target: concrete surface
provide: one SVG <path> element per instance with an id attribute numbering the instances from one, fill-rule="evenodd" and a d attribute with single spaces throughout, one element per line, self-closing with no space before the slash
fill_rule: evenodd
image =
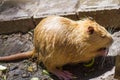
<path id="1" fill-rule="evenodd" d="M 115 76 L 113 76 L 119 80 L 120 78 L 120 43 L 119 45 L 120 41 L 120 31 L 119 31 L 117 32 L 116 32 L 112 35 L 114 40 L 114 42 L 110 48 L 110 49 L 109 53 L 110 51 L 109 55 L 116 56 L 115 69 Z M 115 45 L 117 46 L 114 46 Z"/>
<path id="2" fill-rule="evenodd" d="M 37 7 L 36 7 L 38 4 L 38 0 L 34 1 L 35 0 L 18 0 L 20 1 L 16 0 L 2 0 L 0 6 L 0 34 L 5 33 L 9 33 L 16 32 L 20 31 L 25 32 L 29 30 L 34 28 L 35 26 L 32 20 L 33 12 L 35 12 Z"/>
<path id="3" fill-rule="evenodd" d="M 110 28 L 117 28 L 115 29 L 120 28 L 120 9 L 113 9 L 111 10 L 103 10 L 91 11 L 83 12 L 79 12 L 79 20 L 81 18 L 88 17 L 92 17 L 95 21 L 96 19 L 96 23 L 97 22 L 103 26 L 107 28 L 110 27 L 108 28 L 112 27 Z"/>
<path id="4" fill-rule="evenodd" d="M 78 0 L 80 1 L 80 5 L 79 6 L 78 11 L 92 11 L 99 10 L 112 9 L 116 9 L 114 8 L 118 9 L 120 4 L 120 0 Z"/>
<path id="5" fill-rule="evenodd" d="M 76 10 L 76 5 L 78 1 L 79 0 L 40 0 L 40 5 L 38 6 L 38 10 L 34 16 L 33 17 L 35 21 L 36 25 L 38 24 L 42 17 L 43 18 L 47 16 L 54 15 L 59 15 L 71 18 L 71 19 L 78 20 L 77 16 L 76 18 L 76 12 L 75 14 Z"/>
<path id="6" fill-rule="evenodd" d="M 117 55 L 116 59 L 116 63 L 115 68 L 116 66 L 115 71 L 115 76 L 114 77 L 119 80 L 120 80 L 120 55 Z M 120 53 L 119 52 L 119 54 L 120 54 Z"/>
<path id="7" fill-rule="evenodd" d="M 64 16 L 70 18 L 74 20 L 78 20 L 83 17 L 92 17 L 99 23 L 104 26 L 109 27 L 119 27 L 120 25 L 120 14 L 119 16 L 120 10 L 120 0 L 99 0 L 101 1 L 95 0 L 18 0 L 1 0 L 0 3 L 0 34 L 7 33 L 20 32 L 24 32 L 24 33 L 32 29 L 38 24 L 41 19 L 47 16 L 52 15 L 57 15 Z"/>

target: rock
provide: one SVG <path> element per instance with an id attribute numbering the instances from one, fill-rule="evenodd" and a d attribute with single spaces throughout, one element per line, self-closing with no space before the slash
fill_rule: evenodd
<path id="1" fill-rule="evenodd" d="M 120 79 L 120 43 L 119 45 L 120 41 L 120 31 L 116 32 L 112 35 L 112 36 L 114 40 L 114 41 L 111 47 L 110 48 L 109 52 L 109 56 L 116 56 L 116 59 L 115 62 L 116 60 L 115 65 L 115 76 L 113 76 L 117 79 Z M 112 61 L 111 62 L 112 64 Z"/>
<path id="2" fill-rule="evenodd" d="M 35 63 L 33 63 L 29 66 L 28 66 L 27 70 L 30 72 L 37 71 L 37 64 Z"/>
<path id="3" fill-rule="evenodd" d="M 38 77 L 35 77 L 31 78 L 31 80 L 39 80 L 39 78 Z"/>
<path id="4" fill-rule="evenodd" d="M 109 54 L 107 55 L 112 56 L 118 56 L 116 55 L 120 54 L 120 43 L 119 45 L 120 41 L 120 31 L 116 32 L 113 34 L 112 35 L 114 41 L 109 50 Z"/>
<path id="5" fill-rule="evenodd" d="M 30 77 L 30 74 L 28 73 L 24 73 L 22 76 L 22 78 L 26 78 Z"/>
<path id="6" fill-rule="evenodd" d="M 10 71 L 17 69 L 18 69 L 18 65 L 14 65 L 16 66 L 10 66 Z"/>
<path id="7" fill-rule="evenodd" d="M 48 71 L 44 69 L 42 72 L 42 74 L 47 75 L 49 75 L 49 72 Z"/>
<path id="8" fill-rule="evenodd" d="M 120 55 L 117 55 L 116 60 L 115 68 L 116 66 L 115 71 L 115 77 L 114 75 L 115 78 L 120 80 Z"/>
<path id="9" fill-rule="evenodd" d="M 103 26 L 106 27 L 119 28 L 120 30 L 120 22 L 119 24 L 120 20 L 120 16 L 119 13 L 120 9 L 119 2 L 120 4 L 120 0 L 113 0 L 109 1 L 105 0 L 98 0 L 100 1 L 96 0 L 88 0 L 90 1 L 83 0 L 79 0 L 77 12 L 78 12 L 78 15 L 79 19 L 86 17 L 91 17 L 97 22 Z"/>
<path id="10" fill-rule="evenodd" d="M 18 76 L 20 74 L 16 72 L 16 74 L 15 72 L 13 76 Z"/>
<path id="11" fill-rule="evenodd" d="M 19 76 L 22 72 L 22 71 L 18 69 L 16 70 L 10 71 L 9 75 L 12 76 Z"/>
<path id="12" fill-rule="evenodd" d="M 0 71 L 3 71 L 7 69 L 7 67 L 0 65 Z"/>
<path id="13" fill-rule="evenodd" d="M 38 64 L 34 63 L 32 65 L 34 71 L 37 71 L 37 65 Z"/>
<path id="14" fill-rule="evenodd" d="M 11 54 L 17 53 L 24 52 L 32 49 L 33 47 L 32 38 L 30 38 L 28 34 L 24 34 L 24 35 L 20 33 L 16 34 L 6 35 L 0 35 L 1 44 L 0 45 L 0 56 L 2 56 L 5 55 L 3 56 L 9 55 L 13 55 Z"/>

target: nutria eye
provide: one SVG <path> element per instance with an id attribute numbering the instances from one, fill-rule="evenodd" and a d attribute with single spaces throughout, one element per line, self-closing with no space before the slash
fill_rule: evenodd
<path id="1" fill-rule="evenodd" d="M 89 34 L 93 34 L 94 32 L 94 28 L 90 26 L 88 28 L 88 32 Z"/>

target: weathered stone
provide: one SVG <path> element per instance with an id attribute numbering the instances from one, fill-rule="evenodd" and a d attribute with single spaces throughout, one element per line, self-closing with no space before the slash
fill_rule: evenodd
<path id="1" fill-rule="evenodd" d="M 39 80 L 39 78 L 38 77 L 34 77 L 29 80 Z"/>
<path id="2" fill-rule="evenodd" d="M 11 71 L 15 70 L 19 68 L 19 65 L 13 65 L 15 66 L 10 66 L 9 70 Z"/>
<path id="3" fill-rule="evenodd" d="M 115 65 L 115 75 L 114 73 L 115 76 L 114 77 L 118 79 L 120 79 L 120 43 L 119 45 L 120 41 L 120 31 L 116 32 L 112 35 L 112 36 L 114 40 L 114 41 L 109 50 L 109 56 L 116 56 Z M 111 62 L 112 64 L 112 59 Z"/>
<path id="4" fill-rule="evenodd" d="M 75 13 L 67 13 L 65 14 L 57 14 L 60 16 L 66 17 L 71 19 L 74 20 L 78 20 L 77 14 Z M 34 18 L 35 25 L 36 25 L 44 18 L 48 16 L 41 16 L 43 17 Z M 50 15 L 49 14 L 49 16 L 50 16 Z"/>
<path id="5" fill-rule="evenodd" d="M 62 14 L 67 12 L 67 13 L 71 12 L 75 12 L 76 10 L 76 6 L 77 0 L 40 0 L 40 3 L 38 7 L 39 8 L 38 12 L 33 16 L 35 17 L 40 16 L 38 17 L 48 15 L 54 15 L 61 14 L 62 12 Z"/>
<path id="6" fill-rule="evenodd" d="M 120 43 L 119 45 L 120 41 L 120 31 L 116 32 L 115 31 L 113 35 L 112 33 L 112 36 L 114 41 L 109 50 L 109 54 L 107 55 L 112 56 L 118 56 L 116 55 L 120 54 Z M 113 30 L 114 32 L 114 29 Z M 111 32 L 111 31 L 110 30 L 110 32 Z"/>
<path id="7" fill-rule="evenodd" d="M 35 0 L 22 0 L 18 1 L 14 0 L 2 0 L 0 6 L 0 34 L 5 33 L 20 32 L 27 32 L 29 30 L 34 28 L 35 27 L 31 17 L 32 17 L 34 13 L 36 10 L 38 3 L 39 0 L 33 1 Z"/>
<path id="8" fill-rule="evenodd" d="M 28 73 L 24 73 L 23 75 L 22 73 L 22 78 L 27 78 L 31 75 Z"/>
<path id="9" fill-rule="evenodd" d="M 33 17 L 35 20 L 35 21 L 37 25 L 39 21 L 43 18 L 47 16 L 53 15 L 57 15 L 66 16 L 69 18 L 75 19 L 76 21 L 77 18 L 73 16 L 77 14 L 75 14 L 77 7 L 76 9 L 76 5 L 78 1 L 79 0 L 40 0 L 40 5 L 38 6 L 38 10 L 39 9 Z"/>
<path id="10" fill-rule="evenodd" d="M 120 28 L 120 14 L 119 16 L 120 12 L 120 9 L 113 9 L 111 10 L 102 10 L 92 11 L 88 11 L 84 12 L 83 10 L 83 12 L 79 12 L 79 18 L 90 17 L 91 17 L 95 20 L 100 24 L 105 27 L 110 27 L 114 28 L 112 27 L 116 28 Z"/>
<path id="11" fill-rule="evenodd" d="M 97 21 L 97 22 L 105 27 L 109 27 L 120 28 L 120 17 L 119 13 L 120 15 L 120 11 L 119 7 L 120 9 L 119 3 L 120 5 L 120 0 L 109 0 L 111 1 L 105 0 L 99 0 L 101 1 L 95 0 L 84 1 L 86 0 L 80 0 L 79 3 L 78 10 L 77 10 L 79 18 L 90 17 L 91 17 Z"/>
<path id="12" fill-rule="evenodd" d="M 90 1 L 83 0 L 79 0 L 78 11 L 90 11 L 94 10 L 92 11 L 101 10 L 110 9 L 114 9 L 117 8 L 115 9 L 119 8 L 120 0 L 108 0 L 110 1 L 106 0 L 88 0 Z"/>
<path id="13" fill-rule="evenodd" d="M 27 32 L 35 27 L 30 17 L 28 18 L 29 17 L 21 19 L 14 20 L 4 21 L 0 21 L 0 34 L 6 33 L 9 34 L 7 33 L 19 32 L 23 32 L 23 33 Z"/>
<path id="14" fill-rule="evenodd" d="M 1 35 L 0 38 L 0 56 L 5 55 L 3 56 L 8 55 L 9 55 L 20 52 L 24 52 L 32 49 L 33 48 L 33 44 L 32 41 L 30 37 L 32 36 L 28 34 L 21 35 L 23 34 L 13 34 L 11 35 L 6 35 L 5 39 L 3 36 L 5 35 Z"/>
<path id="15" fill-rule="evenodd" d="M 117 55 L 116 59 L 116 63 L 115 68 L 116 66 L 115 71 L 115 76 L 114 77 L 118 79 L 120 79 L 120 55 Z M 120 53 L 119 52 L 119 54 L 120 54 Z"/>
<path id="16" fill-rule="evenodd" d="M 50 15 L 59 15 L 67 17 L 74 20 L 78 20 L 80 18 L 84 17 L 88 17 L 88 16 L 92 17 L 99 23 L 104 26 L 109 27 L 107 26 L 114 27 L 119 27 L 120 25 L 120 14 L 119 16 L 120 8 L 119 10 L 120 6 L 119 7 L 120 1 L 118 0 L 110 0 L 112 1 L 104 0 L 99 0 L 101 1 L 95 0 L 91 0 L 87 1 L 83 0 L 34 0 L 18 0 L 20 1 L 12 0 L 3 0 L 1 1 L 0 2 L 0 34 L 4 33 L 21 32 L 26 32 L 29 30 L 33 29 L 41 20 L 43 18 Z"/>

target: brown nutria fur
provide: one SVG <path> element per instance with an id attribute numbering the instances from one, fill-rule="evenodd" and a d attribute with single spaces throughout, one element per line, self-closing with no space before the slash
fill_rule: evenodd
<path id="1" fill-rule="evenodd" d="M 76 63 L 88 61 L 97 56 L 104 55 L 106 55 L 108 51 L 109 46 L 112 44 L 113 40 L 111 36 L 104 27 L 103 27 L 94 21 L 88 18 L 82 20 L 76 21 L 71 20 L 67 18 L 56 16 L 51 16 L 42 20 L 37 26 L 34 31 L 34 47 L 33 51 L 22 53 L 21 55 L 19 54 L 9 56 L 5 57 L 0 57 L 0 61 L 8 61 L 17 59 L 21 58 L 25 58 L 29 57 L 36 56 L 38 57 L 40 61 L 42 61 L 45 66 L 48 70 L 49 71 L 57 76 L 61 79 L 67 80 L 71 79 L 71 74 L 66 71 L 64 71 L 57 69 L 57 68 L 61 67 L 66 64 L 71 63 Z M 39 55 L 39 56 L 37 55 L 38 53 Z"/>

